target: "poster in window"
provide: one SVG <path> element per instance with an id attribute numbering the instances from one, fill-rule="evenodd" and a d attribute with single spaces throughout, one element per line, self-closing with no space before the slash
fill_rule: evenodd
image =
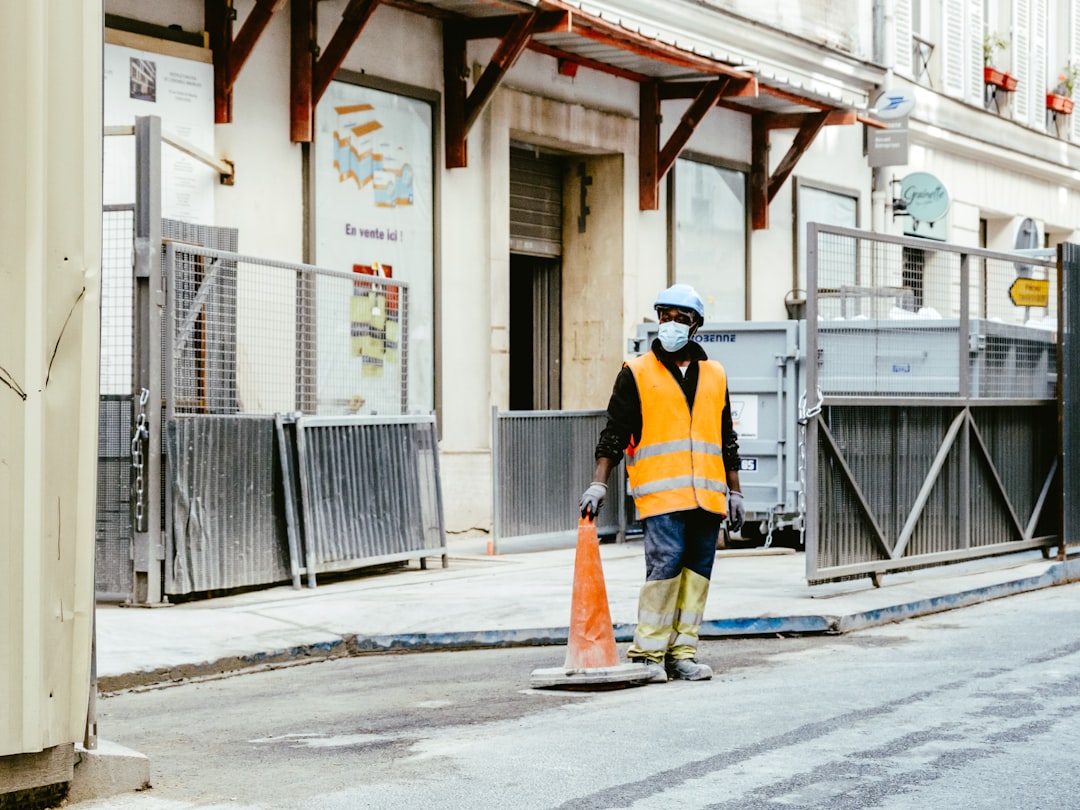
<path id="1" fill-rule="evenodd" d="M 332 293 L 329 288 L 319 295 L 318 337 L 320 369 L 348 368 L 348 374 L 320 374 L 317 385 L 320 403 L 348 403 L 347 411 L 362 413 L 430 412 L 434 406 L 434 372 L 433 111 L 427 101 L 335 80 L 321 99 L 316 110 L 316 143 L 313 151 L 315 214 L 315 263 L 322 268 L 357 274 L 348 296 Z M 394 286 L 381 283 L 380 279 L 404 282 L 408 290 L 403 302 Z M 401 404 L 400 374 L 406 374 L 407 403 Z"/>

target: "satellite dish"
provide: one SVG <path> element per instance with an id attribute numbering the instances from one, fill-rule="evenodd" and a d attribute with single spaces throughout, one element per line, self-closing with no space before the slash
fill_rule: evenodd
<path id="1" fill-rule="evenodd" d="M 1040 247 L 1041 242 L 1038 224 L 1033 218 L 1025 218 L 1019 225 L 1014 242 L 1014 249 L 1026 251 L 1033 250 Z M 1032 273 L 1032 266 L 1018 263 L 1014 265 L 1018 276 L 1030 277 Z"/>

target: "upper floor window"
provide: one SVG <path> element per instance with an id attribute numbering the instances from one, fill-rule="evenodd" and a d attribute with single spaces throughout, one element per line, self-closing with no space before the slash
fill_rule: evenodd
<path id="1" fill-rule="evenodd" d="M 895 71 L 939 92 L 974 105 L 985 106 L 1028 126 L 1042 130 L 1046 124 L 1046 93 L 1054 87 L 1057 77 L 1077 48 L 1075 32 L 1080 32 L 1080 25 L 1076 24 L 1080 0 L 896 0 L 894 15 Z M 1009 89 L 996 88 L 986 71 L 991 68 L 1010 74 Z"/>

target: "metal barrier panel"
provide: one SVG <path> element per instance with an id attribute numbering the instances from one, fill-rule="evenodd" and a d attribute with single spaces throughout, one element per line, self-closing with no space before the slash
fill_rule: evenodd
<path id="1" fill-rule="evenodd" d="M 296 457 L 300 480 L 302 532 L 305 564 L 309 584 L 314 585 L 314 574 L 419 558 L 440 555 L 446 566 L 446 543 L 439 472 L 436 424 L 433 416 L 397 417 L 299 417 L 296 422 Z"/>
<path id="2" fill-rule="evenodd" d="M 570 547 L 576 542 L 579 514 L 576 507 L 581 494 L 589 485 L 594 467 L 593 452 L 606 420 L 605 411 L 519 411 L 503 412 L 495 410 L 493 414 L 493 549 L 496 553 L 537 546 Z M 627 522 L 626 476 L 621 463 L 608 481 L 609 491 L 604 507 L 599 511 L 598 534 L 624 536 Z"/>
<path id="3" fill-rule="evenodd" d="M 1057 268 L 1051 261 L 811 224 L 808 256 L 807 353 L 818 361 L 807 365 L 807 388 L 814 393 L 807 411 L 807 578 L 813 582 L 898 570 L 1053 544 L 1058 530 L 1053 484 L 1057 475 L 1056 438 L 1049 429 L 1056 389 Z"/>
<path id="4" fill-rule="evenodd" d="M 1058 375 L 1061 385 L 1058 416 L 1061 454 L 1063 462 L 1062 492 L 1064 493 L 1062 515 L 1062 535 L 1066 544 L 1080 543 L 1080 498 L 1076 495 L 1080 490 L 1080 428 L 1076 416 L 1080 411 L 1080 245 L 1069 244 L 1059 247 L 1059 258 L 1061 263 L 1060 314 L 1059 338 L 1060 352 Z"/>
<path id="5" fill-rule="evenodd" d="M 165 570 L 165 593 L 176 595 L 288 581 L 291 569 L 282 498 L 282 479 L 273 417 L 208 416 L 204 417 L 178 417 L 167 421 L 172 538 L 167 547 Z"/>

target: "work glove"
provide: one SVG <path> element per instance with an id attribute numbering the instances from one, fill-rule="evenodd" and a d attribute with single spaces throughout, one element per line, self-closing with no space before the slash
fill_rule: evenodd
<path id="1" fill-rule="evenodd" d="M 597 514 L 603 503 L 607 493 L 607 487 L 605 483 L 593 481 L 585 491 L 581 497 L 579 504 L 582 517 L 595 520 Z"/>
<path id="2" fill-rule="evenodd" d="M 743 495 L 740 491 L 729 491 L 727 495 L 728 514 L 727 517 L 729 530 L 733 532 L 739 532 L 743 526 L 745 517 L 745 507 Z"/>

